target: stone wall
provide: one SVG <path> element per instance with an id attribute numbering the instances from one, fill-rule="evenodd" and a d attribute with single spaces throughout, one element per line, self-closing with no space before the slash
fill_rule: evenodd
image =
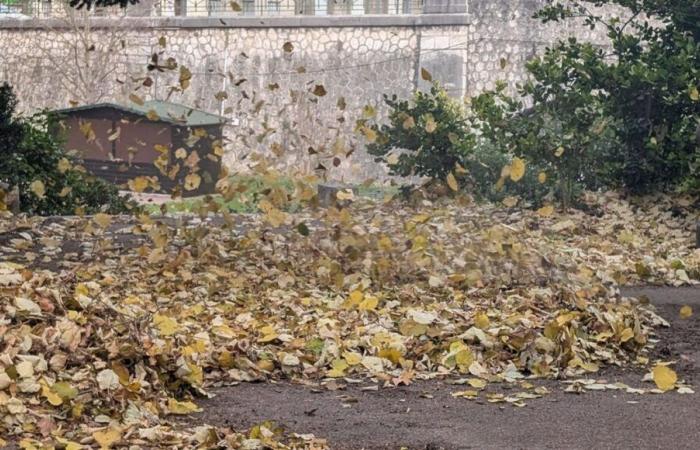
<path id="1" fill-rule="evenodd" d="M 466 89 L 471 95 L 494 87 L 496 81 L 503 80 L 512 88 L 526 79 L 525 63 L 537 54 L 554 45 L 557 41 L 572 37 L 604 46 L 609 42 L 603 29 L 592 30 L 581 22 L 567 21 L 560 23 L 543 24 L 532 17 L 548 0 L 469 0 L 470 30 L 467 57 Z M 614 15 L 624 16 L 624 9 L 607 6 L 597 10 L 602 17 Z"/>
<path id="2" fill-rule="evenodd" d="M 578 26 L 542 25 L 530 18 L 544 0 L 471 0 L 468 14 L 440 14 L 408 16 L 245 18 L 88 18 L 78 15 L 56 20 L 0 21 L 0 81 L 8 81 L 15 87 L 24 112 L 108 101 L 127 102 L 134 98 L 170 100 L 227 116 L 233 125 L 227 129 L 227 163 L 237 170 L 251 162 L 251 152 L 262 149 L 292 167 L 307 171 L 323 166 L 329 178 L 354 180 L 383 175 L 365 154 L 352 129 L 357 118 L 370 112 L 363 106 L 377 103 L 377 114 L 382 115 L 381 100 L 384 93 L 409 96 L 412 90 L 426 86 L 419 74 L 423 66 L 455 96 L 470 95 L 492 87 L 499 78 L 513 84 L 524 79 L 524 62 L 560 37 L 572 35 L 604 42 L 603 37 Z M 178 62 L 175 71 L 168 67 L 168 60 Z"/>

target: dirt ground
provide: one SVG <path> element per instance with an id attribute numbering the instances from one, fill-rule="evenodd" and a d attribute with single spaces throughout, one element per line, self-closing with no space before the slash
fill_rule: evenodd
<path id="1" fill-rule="evenodd" d="M 451 397 L 451 393 L 470 388 L 451 384 L 447 381 L 431 380 L 394 388 L 365 389 L 374 385 L 370 383 L 350 384 L 341 389 L 306 386 L 285 382 L 274 384 L 247 383 L 219 389 L 215 398 L 199 403 L 205 410 L 193 420 L 243 429 L 271 419 L 284 429 L 300 433 L 311 433 L 327 439 L 333 449 L 389 449 L 404 447 L 412 449 L 529 449 L 533 448 L 570 449 L 668 448 L 695 449 L 700 446 L 700 394 L 631 394 L 618 391 L 588 391 L 578 394 L 563 392 L 566 385 L 556 382 L 533 382 L 539 386 L 546 386 L 552 393 L 539 399 L 528 400 L 525 407 L 519 408 L 506 404 L 492 404 Z M 652 356 L 666 361 L 673 360 L 680 379 L 693 384 L 700 381 L 700 288 L 642 288 L 625 290 L 627 295 L 646 295 L 657 306 L 661 315 L 671 322 L 671 328 L 659 330 L 660 343 Z M 642 381 L 644 370 L 609 369 L 594 377 L 611 383 L 621 381 L 633 387 L 652 388 L 652 383 Z M 678 316 L 681 305 L 692 305 L 696 312 L 691 318 L 683 320 Z M 497 391 L 502 387 L 490 386 L 486 390 Z"/>

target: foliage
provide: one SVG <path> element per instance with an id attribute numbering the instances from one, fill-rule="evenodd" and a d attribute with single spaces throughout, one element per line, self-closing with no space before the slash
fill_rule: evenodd
<path id="1" fill-rule="evenodd" d="M 547 21 L 578 17 L 591 27 L 604 26 L 611 45 L 605 48 L 571 39 L 559 43 L 527 64 L 530 80 L 518 88 L 518 98 L 526 98 L 531 107 L 525 110 L 523 101 L 505 94 L 504 84 L 473 99 L 467 111 L 436 86 L 428 93 L 417 93 L 413 103 L 386 98 L 386 102 L 391 110 L 388 124 L 373 127 L 378 138 L 369 146 L 370 153 L 389 165 L 392 174 L 425 176 L 442 180 L 461 170 L 462 181 L 484 197 L 499 200 L 506 195 L 517 195 L 538 204 L 557 198 L 565 208 L 574 203 L 583 190 L 624 189 L 635 194 L 674 188 L 691 192 L 700 190 L 700 46 L 696 40 L 698 3 L 621 0 L 554 4 L 543 9 L 537 16 Z M 597 15 L 591 5 L 615 4 L 629 8 L 629 16 L 624 20 L 617 17 L 607 19 Z M 525 176 L 512 177 L 509 159 L 516 157 L 526 165 Z M 425 127 L 425 118 L 432 114 L 437 124 L 432 132 Z M 644 18 L 654 13 L 654 22 Z"/>
<path id="2" fill-rule="evenodd" d="M 594 133 L 605 130 L 615 136 L 619 147 L 606 153 L 607 181 L 634 192 L 645 192 L 673 187 L 689 190 L 700 189 L 700 150 L 697 133 L 700 122 L 700 98 L 698 80 L 700 76 L 700 44 L 698 40 L 700 1 L 623 0 L 599 1 L 564 4 L 557 3 L 545 8 L 537 15 L 545 21 L 560 20 L 573 17 L 580 17 L 591 27 L 604 27 L 611 44 L 610 50 L 573 40 L 563 41 L 527 66 L 534 79 L 524 87 L 523 94 L 534 95 L 536 103 L 559 102 L 558 98 L 576 97 L 590 105 L 583 122 L 598 123 L 590 130 Z M 589 6 L 613 4 L 629 8 L 629 17 L 605 19 Z M 579 109 L 560 114 L 562 122 L 573 124 L 582 119 Z M 645 18 L 654 15 L 651 21 Z"/>
<path id="3" fill-rule="evenodd" d="M 494 91 L 487 92 L 473 99 L 472 108 L 483 139 L 506 152 L 522 159 L 526 165 L 526 177 L 536 178 L 537 183 L 525 183 L 538 188 L 526 190 L 526 197 L 536 200 L 557 199 L 565 208 L 572 205 L 583 189 L 594 190 L 609 185 L 608 166 L 600 162 L 607 160 L 608 152 L 618 146 L 615 138 L 610 132 L 595 105 L 590 91 L 580 90 L 573 91 L 566 88 L 570 72 L 551 70 L 546 74 L 551 80 L 558 79 L 550 84 L 544 85 L 527 84 L 521 93 L 535 101 L 531 108 L 524 110 L 522 102 L 505 94 L 505 84 L 499 83 Z M 505 170 L 498 183 L 502 185 L 510 175 Z M 533 64 L 529 67 L 532 72 L 541 69 Z M 570 59 L 575 60 L 578 56 L 573 54 Z M 553 66 L 546 66 L 544 70 L 549 70 Z"/>
<path id="4" fill-rule="evenodd" d="M 445 90 L 434 84 L 429 92 L 416 91 L 412 102 L 397 99 L 395 95 L 391 97 L 384 95 L 385 104 L 390 108 L 388 123 L 370 125 L 377 138 L 367 146 L 368 153 L 377 157 L 375 161 L 387 163 L 391 174 L 404 177 L 418 175 L 444 180 L 448 174 L 455 170 L 456 165 L 463 162 L 464 154 L 472 145 L 474 137 L 469 131 L 469 125 L 463 106 L 450 97 Z"/>
<path id="5" fill-rule="evenodd" d="M 5 84 L 0 87 L 0 156 L 0 180 L 6 181 L 12 186 L 19 186 L 21 210 L 31 214 L 48 215 L 74 214 L 78 212 L 91 213 L 100 212 L 119 213 L 129 211 L 132 207 L 129 201 L 120 196 L 116 187 L 104 181 L 87 174 L 79 165 L 79 161 L 65 152 L 48 131 L 50 125 L 45 117 L 40 116 L 30 120 L 14 117 L 17 102 L 10 87 Z"/>
<path id="6" fill-rule="evenodd" d="M 524 175 L 515 182 L 506 172 L 518 146 L 514 144 L 514 124 L 522 105 L 503 94 L 503 85 L 497 91 L 486 93 L 472 100 L 470 108 L 451 97 L 438 84 L 434 84 L 429 92 L 416 92 L 413 101 L 399 100 L 394 97 L 384 97 L 389 110 L 389 120 L 385 123 L 368 126 L 377 137 L 368 146 L 368 152 L 377 157 L 375 161 L 387 164 L 391 175 L 428 177 L 448 185 L 455 190 L 459 189 L 470 192 L 480 198 L 496 201 L 519 198 L 537 204 L 548 199 L 549 185 L 539 182 L 537 164 L 530 164 Z M 523 143 L 528 137 L 536 144 L 537 136 L 518 136 Z"/>

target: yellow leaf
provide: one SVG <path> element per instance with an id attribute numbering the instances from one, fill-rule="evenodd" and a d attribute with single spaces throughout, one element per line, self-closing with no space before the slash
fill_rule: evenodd
<path id="1" fill-rule="evenodd" d="M 468 171 L 458 163 L 455 163 L 455 172 L 459 174 L 464 174 L 468 173 Z"/>
<path id="2" fill-rule="evenodd" d="M 697 86 L 692 86 L 689 92 L 690 98 L 694 101 L 699 101 L 700 99 L 700 93 Z"/>
<path id="3" fill-rule="evenodd" d="M 463 370 L 467 370 L 472 363 L 474 362 L 474 358 L 472 353 L 470 349 L 466 348 L 459 351 L 455 354 L 455 361 L 458 366 Z"/>
<path id="4" fill-rule="evenodd" d="M 476 315 L 474 319 L 474 323 L 477 328 L 483 329 L 487 329 L 490 325 L 490 320 L 486 314 L 487 313 L 481 312 Z"/>
<path id="5" fill-rule="evenodd" d="M 478 397 L 478 392 L 473 390 L 467 390 L 463 391 L 460 391 L 454 392 L 450 395 L 455 398 L 461 398 L 474 399 Z"/>
<path id="6" fill-rule="evenodd" d="M 72 166 L 69 160 L 65 158 L 61 158 L 58 164 L 58 168 L 59 172 L 63 174 L 64 173 L 72 168 Z"/>
<path id="7" fill-rule="evenodd" d="M 364 298 L 364 294 L 360 291 L 358 290 L 354 290 L 356 291 L 351 292 L 347 300 L 346 301 L 344 306 L 350 308 L 360 304 Z"/>
<path id="8" fill-rule="evenodd" d="M 521 158 L 515 157 L 511 163 L 510 176 L 511 180 L 515 182 L 519 181 L 524 176 L 525 172 L 525 163 Z"/>
<path id="9" fill-rule="evenodd" d="M 544 184 L 546 182 L 547 178 L 547 174 L 543 171 L 538 174 L 538 180 L 540 184 Z"/>
<path id="10" fill-rule="evenodd" d="M 149 181 L 147 177 L 143 176 L 140 176 L 128 181 L 129 188 L 133 191 L 140 193 L 144 191 L 149 185 Z"/>
<path id="11" fill-rule="evenodd" d="M 553 214 L 554 210 L 553 206 L 549 205 L 547 205 L 542 207 L 537 210 L 537 214 L 541 217 L 549 217 Z"/>
<path id="12" fill-rule="evenodd" d="M 505 206 L 511 208 L 516 206 L 519 200 L 518 197 L 513 196 L 509 196 L 505 198 L 504 198 L 502 202 Z"/>
<path id="13" fill-rule="evenodd" d="M 503 179 L 508 178 L 510 175 L 512 168 L 510 164 L 509 164 L 507 165 L 506 165 L 502 168 L 500 178 Z"/>
<path id="14" fill-rule="evenodd" d="M 341 189 L 343 190 L 339 190 L 336 194 L 337 199 L 342 201 L 349 200 L 353 200 L 354 198 L 354 193 L 352 189 Z"/>
<path id="15" fill-rule="evenodd" d="M 387 163 L 391 165 L 396 165 L 399 161 L 399 155 L 395 153 L 391 153 L 387 158 Z"/>
<path id="16" fill-rule="evenodd" d="M 563 154 L 565 150 L 564 147 L 559 146 L 555 151 L 555 156 L 557 157 L 561 157 Z"/>
<path id="17" fill-rule="evenodd" d="M 652 373 L 654 382 L 659 389 L 663 391 L 667 391 L 673 389 L 677 380 L 677 374 L 673 370 L 666 366 L 661 364 L 657 364 L 653 369 Z"/>
<path id="18" fill-rule="evenodd" d="M 140 106 L 144 105 L 144 99 L 137 95 L 132 93 L 132 94 L 129 95 L 129 99 L 135 104 Z"/>
<path id="19" fill-rule="evenodd" d="M 266 222 L 267 222 L 273 227 L 278 227 L 285 223 L 287 219 L 287 214 L 279 209 L 272 207 L 268 211 L 264 218 Z"/>
<path id="20" fill-rule="evenodd" d="M 344 352 L 343 354 L 343 358 L 344 358 L 348 365 L 353 366 L 359 364 L 362 360 L 363 356 L 359 353 L 355 352 Z"/>
<path id="21" fill-rule="evenodd" d="M 467 382 L 470 386 L 478 389 L 482 389 L 487 386 L 487 381 L 482 379 L 474 378 L 470 378 Z"/>
<path id="22" fill-rule="evenodd" d="M 448 172 L 447 178 L 446 180 L 449 187 L 455 192 L 459 190 L 459 186 L 457 181 L 454 175 L 450 172 L 449 174 Z"/>
<path id="23" fill-rule="evenodd" d="M 174 334 L 179 330 L 179 326 L 176 320 L 170 317 L 156 313 L 153 318 L 153 324 L 157 327 L 160 334 L 164 336 L 170 336 Z"/>
<path id="24" fill-rule="evenodd" d="M 94 222 L 98 224 L 101 228 L 106 229 L 111 224 L 111 220 L 112 220 L 110 215 L 102 213 L 97 213 L 93 218 Z"/>
<path id="25" fill-rule="evenodd" d="M 413 117 L 411 116 L 409 116 L 403 121 L 402 126 L 405 129 L 410 129 L 414 127 L 415 127 L 415 121 Z"/>
<path id="26" fill-rule="evenodd" d="M 366 139 L 369 143 L 373 143 L 377 140 L 377 135 L 376 131 L 371 128 L 367 127 L 363 127 L 363 133 Z"/>
<path id="27" fill-rule="evenodd" d="M 265 343 L 270 342 L 276 339 L 279 335 L 273 327 L 268 325 L 261 328 L 259 332 L 263 335 L 257 342 Z"/>
<path id="28" fill-rule="evenodd" d="M 103 430 L 94 432 L 92 435 L 95 440 L 100 446 L 101 449 L 107 449 L 111 448 L 114 444 L 120 440 L 122 434 L 120 429 L 114 427 L 110 427 Z"/>
<path id="29" fill-rule="evenodd" d="M 43 199 L 45 196 L 45 187 L 44 183 L 40 180 L 36 180 L 31 183 L 29 187 L 30 189 L 38 198 Z"/>
<path id="30" fill-rule="evenodd" d="M 393 348 L 385 348 L 380 350 L 378 354 L 379 357 L 387 359 L 394 364 L 398 364 L 402 356 L 401 352 L 397 349 Z"/>
<path id="31" fill-rule="evenodd" d="M 680 317 L 683 319 L 687 319 L 691 317 L 693 313 L 692 307 L 686 305 L 680 308 Z"/>
<path id="32" fill-rule="evenodd" d="M 623 343 L 628 341 L 634 337 L 634 333 L 632 329 L 630 328 L 625 328 L 620 335 L 620 342 L 624 342 Z"/>
<path id="33" fill-rule="evenodd" d="M 348 363 L 343 359 L 334 359 L 331 364 L 332 369 L 327 372 L 328 377 L 336 378 L 341 377 L 345 375 L 345 371 L 348 367 Z"/>
<path id="34" fill-rule="evenodd" d="M 42 385 L 42 396 L 44 396 L 50 404 L 54 406 L 58 406 L 62 404 L 63 400 L 60 395 L 54 392 L 46 385 Z"/>
<path id="35" fill-rule="evenodd" d="M 190 191 L 197 189 L 200 185 L 201 181 L 201 177 L 196 173 L 189 173 L 185 178 L 185 184 L 184 186 L 185 190 Z"/>
<path id="36" fill-rule="evenodd" d="M 65 187 L 59 192 L 58 196 L 62 198 L 67 196 L 68 195 L 72 192 L 72 188 L 70 187 Z"/>
<path id="37" fill-rule="evenodd" d="M 201 411 L 201 409 L 194 403 L 190 401 L 179 401 L 169 397 L 167 406 L 169 414 L 184 415 L 192 413 Z"/>
<path id="38" fill-rule="evenodd" d="M 358 309 L 367 311 L 376 309 L 376 308 L 378 304 L 378 298 L 373 296 L 366 296 L 363 301 L 359 304 Z"/>
<path id="39" fill-rule="evenodd" d="M 425 117 L 425 129 L 427 133 L 433 133 L 437 128 L 437 124 L 432 115 L 428 113 Z"/>
<path id="40" fill-rule="evenodd" d="M 146 115 L 148 120 L 153 121 L 157 121 L 161 118 L 160 117 L 157 112 L 153 109 L 149 109 Z"/>

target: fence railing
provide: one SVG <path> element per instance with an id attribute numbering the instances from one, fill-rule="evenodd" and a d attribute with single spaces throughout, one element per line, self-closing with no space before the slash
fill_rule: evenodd
<path id="1" fill-rule="evenodd" d="M 130 5 L 126 10 L 126 15 L 136 17 L 242 17 L 297 16 L 301 15 L 314 16 L 397 15 L 411 15 L 425 13 L 425 0 L 141 0 L 138 4 Z M 0 0 L 0 20 L 6 18 L 59 17 L 65 15 L 67 6 L 64 0 Z M 99 8 L 92 13 L 96 16 L 106 16 L 125 13 L 117 8 Z M 437 0 L 429 0 L 433 7 Z M 441 0 L 449 3 L 453 0 Z"/>

